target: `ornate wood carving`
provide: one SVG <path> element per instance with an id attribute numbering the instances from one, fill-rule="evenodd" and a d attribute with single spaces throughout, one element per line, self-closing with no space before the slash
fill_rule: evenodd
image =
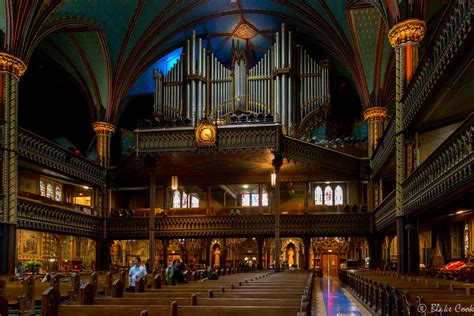
<path id="1" fill-rule="evenodd" d="M 380 171 L 383 165 L 387 160 L 391 159 L 395 146 L 395 117 L 393 117 L 389 122 L 387 127 L 383 135 L 376 148 L 372 157 L 371 164 L 372 174 L 377 175 Z"/>
<path id="2" fill-rule="evenodd" d="M 18 135 L 18 148 L 20 157 L 31 161 L 37 164 L 83 181 L 92 184 L 104 187 L 106 179 L 106 170 L 95 162 L 65 149 L 48 140 L 43 138 L 28 131 L 20 128 Z"/>
<path id="3" fill-rule="evenodd" d="M 394 223 L 396 219 L 395 200 L 395 191 L 392 191 L 376 208 L 373 212 L 374 216 L 374 225 L 375 225 L 374 229 L 377 231 L 381 231 L 390 225 Z"/>
<path id="4" fill-rule="evenodd" d="M 450 15 L 445 25 L 442 26 L 441 30 L 436 39 L 428 57 L 424 59 L 420 65 L 416 75 L 412 80 L 412 84 L 407 88 L 402 101 L 406 108 L 403 123 L 403 129 L 407 129 L 412 124 L 416 117 L 422 113 L 421 109 L 439 81 L 439 80 L 453 60 L 455 55 L 465 42 L 464 39 L 467 38 L 472 31 L 472 16 L 474 8 L 474 3 L 471 1 L 458 1 L 451 11 Z"/>
<path id="5" fill-rule="evenodd" d="M 404 203 L 405 214 L 419 210 L 437 201 L 444 200 L 452 193 L 460 188 L 474 184 L 474 171 L 473 167 L 474 159 L 474 147 L 473 143 L 474 135 L 474 114 L 472 114 L 420 165 L 414 171 L 403 183 L 405 204 Z"/>
<path id="6" fill-rule="evenodd" d="M 274 236 L 274 215 L 243 215 L 239 216 L 188 217 L 164 217 L 156 218 L 156 238 L 208 238 L 221 237 Z M 321 234 L 334 236 L 345 235 L 368 235 L 371 230 L 371 214 L 356 214 L 343 213 L 337 214 L 291 215 L 281 215 L 281 236 L 317 235 Z M 148 218 L 112 218 L 108 220 L 108 238 L 148 238 Z"/>
<path id="7" fill-rule="evenodd" d="M 361 172 L 361 160 L 355 157 L 342 153 L 323 147 L 305 142 L 291 137 L 284 137 L 282 143 L 282 153 L 284 157 L 307 163 L 321 166 L 327 168 L 345 172 L 358 178 Z M 337 165 L 334 164 L 335 161 L 339 161 Z"/>
<path id="8" fill-rule="evenodd" d="M 52 232 L 57 233 L 73 235 L 79 235 L 92 238 L 99 238 L 103 235 L 104 219 L 94 216 L 74 212 L 48 205 L 44 205 L 36 202 L 24 200 L 20 198 L 18 200 L 18 228 Z"/>

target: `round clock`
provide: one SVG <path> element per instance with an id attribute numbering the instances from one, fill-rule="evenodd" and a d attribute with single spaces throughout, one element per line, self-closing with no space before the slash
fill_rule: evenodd
<path id="1" fill-rule="evenodd" d="M 206 127 L 201 130 L 200 135 L 201 139 L 206 142 L 212 140 L 213 134 L 212 128 Z"/>

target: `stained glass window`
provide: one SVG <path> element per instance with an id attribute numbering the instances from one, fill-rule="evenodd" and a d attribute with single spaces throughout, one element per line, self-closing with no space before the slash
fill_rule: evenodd
<path id="1" fill-rule="evenodd" d="M 317 205 L 322 205 L 323 203 L 323 194 L 322 190 L 320 186 L 318 186 L 315 188 L 314 197 L 314 204 Z"/>
<path id="2" fill-rule="evenodd" d="M 200 201 L 198 197 L 193 195 L 191 195 L 191 208 L 199 208 L 199 203 Z"/>
<path id="3" fill-rule="evenodd" d="M 187 195 L 184 191 L 183 193 L 182 200 L 182 207 L 186 207 L 185 208 L 189 207 L 188 204 L 188 193 Z"/>
<path id="4" fill-rule="evenodd" d="M 62 201 L 62 190 L 60 186 L 56 186 L 55 189 L 55 200 L 58 201 Z"/>
<path id="5" fill-rule="evenodd" d="M 40 195 L 42 196 L 46 196 L 46 186 L 44 181 L 42 180 L 41 179 L 39 183 L 40 189 Z"/>
<path id="6" fill-rule="evenodd" d="M 258 194 L 254 194 L 256 193 L 252 194 L 251 195 L 251 206 L 259 206 L 259 198 Z"/>
<path id="7" fill-rule="evenodd" d="M 336 186 L 334 194 L 334 199 L 335 205 L 342 205 L 343 203 L 343 191 L 342 187 L 338 185 L 339 186 Z"/>
<path id="8" fill-rule="evenodd" d="M 327 205 L 333 205 L 333 191 L 331 187 L 327 185 L 324 191 L 324 204 Z"/>
<path id="9" fill-rule="evenodd" d="M 47 184 L 46 197 L 52 199 L 54 197 L 54 193 L 52 184 L 48 183 Z"/>
<path id="10" fill-rule="evenodd" d="M 469 230 L 469 226 L 466 222 L 464 229 L 464 255 L 467 256 L 470 254 L 470 245 Z"/>
<path id="11" fill-rule="evenodd" d="M 177 190 L 175 190 L 173 194 L 173 198 L 172 207 L 175 208 L 180 208 L 181 206 L 181 195 L 179 191 Z"/>
<path id="12" fill-rule="evenodd" d="M 268 206 L 269 201 L 268 197 L 268 193 L 262 193 L 262 206 Z"/>
<path id="13" fill-rule="evenodd" d="M 250 195 L 249 193 L 245 193 L 241 195 L 242 202 L 242 206 L 250 206 Z"/>

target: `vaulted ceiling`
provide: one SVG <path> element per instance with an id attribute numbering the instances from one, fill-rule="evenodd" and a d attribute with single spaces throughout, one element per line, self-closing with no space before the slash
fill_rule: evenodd
<path id="1" fill-rule="evenodd" d="M 364 107 L 375 105 L 384 106 L 393 96 L 394 64 L 392 50 L 387 40 L 388 29 L 399 21 L 409 17 L 419 17 L 429 21 L 438 19 L 442 10 L 451 1 L 443 0 L 426 1 L 422 0 L 308 0 L 304 1 L 238 0 L 199 0 L 195 1 L 135 0 L 39 0 L 33 1 L 3 0 L 4 4 L 0 9 L 0 28 L 3 33 L 3 50 L 16 56 L 28 63 L 35 50 L 41 50 L 62 67 L 74 80 L 82 90 L 91 110 L 92 120 L 106 120 L 116 124 L 126 104 L 126 99 L 132 86 L 144 71 L 165 54 L 183 45 L 184 40 L 194 29 L 223 62 L 229 55 L 231 40 L 239 38 L 249 46 L 255 58 L 259 59 L 272 42 L 274 33 L 284 21 L 295 34 L 295 39 L 316 55 L 330 58 L 336 68 L 352 80 Z"/>

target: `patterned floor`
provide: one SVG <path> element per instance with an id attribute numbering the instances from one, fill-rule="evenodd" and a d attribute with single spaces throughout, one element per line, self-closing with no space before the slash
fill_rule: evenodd
<path id="1" fill-rule="evenodd" d="M 356 299 L 345 289 L 343 287 L 337 277 L 326 278 L 322 278 L 316 279 L 315 284 L 316 303 L 314 311 L 314 315 L 343 316 L 347 315 L 360 316 L 371 315 L 371 313 L 358 303 Z"/>

